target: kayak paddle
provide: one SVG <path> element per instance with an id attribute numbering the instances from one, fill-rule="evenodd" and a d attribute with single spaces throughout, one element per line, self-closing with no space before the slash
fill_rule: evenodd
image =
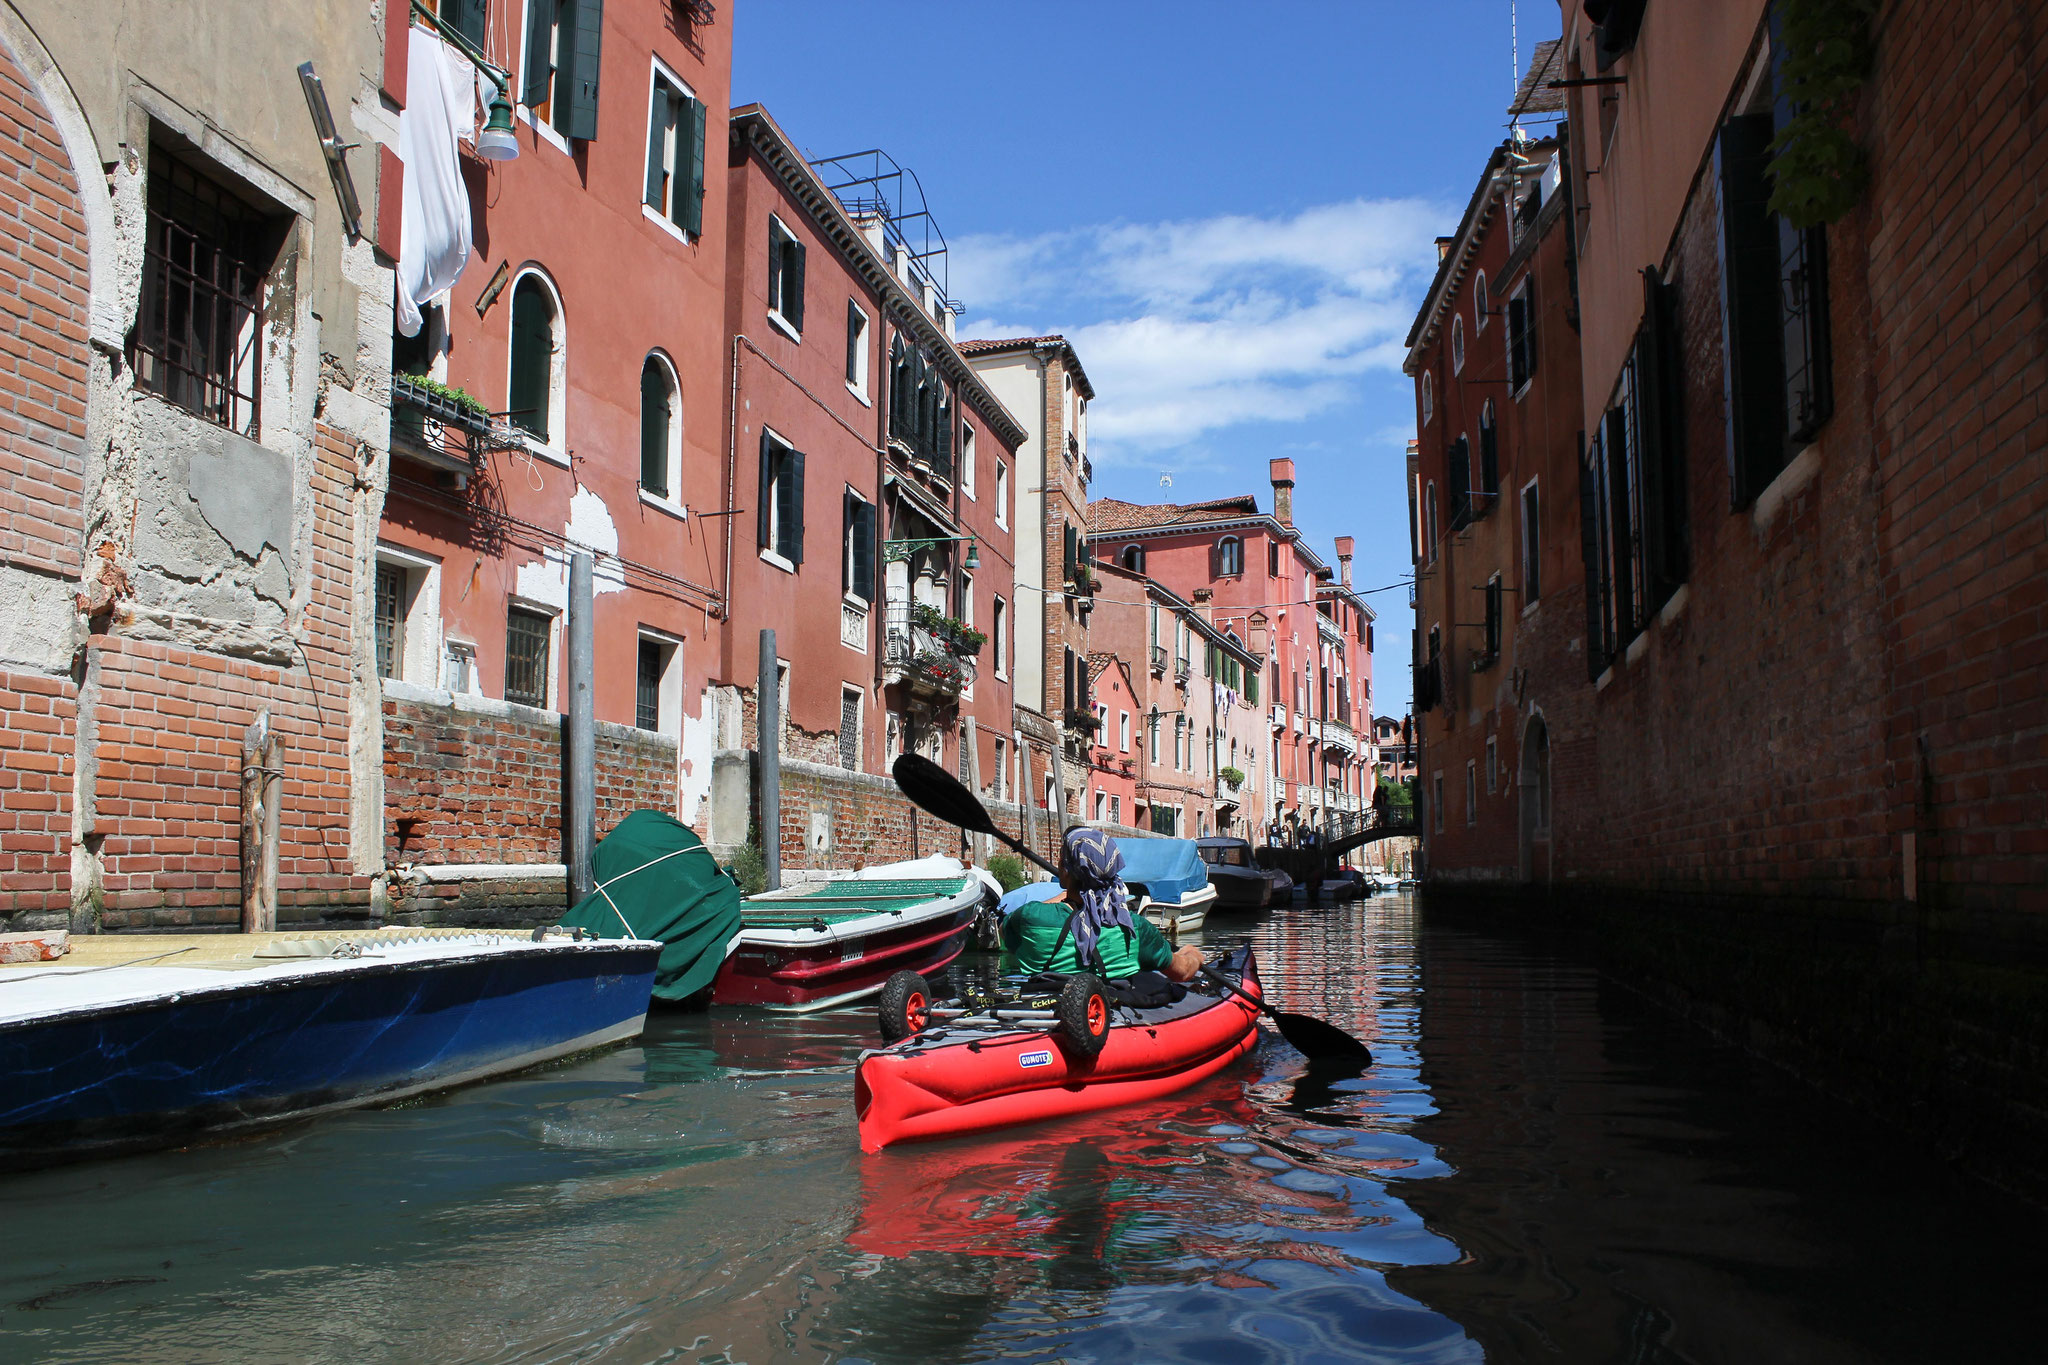
<path id="1" fill-rule="evenodd" d="M 892 775 L 899 788 L 917 806 L 942 821 L 968 831 L 991 836 L 1056 876 L 1058 868 L 997 827 L 978 798 L 945 769 L 914 753 L 904 753 L 892 765 Z M 1284 1039 L 1314 1064 L 1355 1067 L 1362 1071 L 1373 1063 L 1368 1046 L 1325 1021 L 1301 1014 L 1280 1011 L 1243 991 L 1214 969 L 1204 965 L 1201 973 L 1223 988 L 1242 997 L 1272 1019 Z"/>

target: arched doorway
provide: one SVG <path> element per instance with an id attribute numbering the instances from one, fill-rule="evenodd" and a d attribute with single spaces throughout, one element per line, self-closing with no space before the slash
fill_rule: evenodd
<path id="1" fill-rule="evenodd" d="M 1519 869 L 1521 881 L 1549 883 L 1552 877 L 1551 830 L 1552 817 L 1550 763 L 1548 749 L 1547 725 L 1539 714 L 1529 718 L 1522 736 L 1519 776 L 1520 802 L 1520 848 Z"/>

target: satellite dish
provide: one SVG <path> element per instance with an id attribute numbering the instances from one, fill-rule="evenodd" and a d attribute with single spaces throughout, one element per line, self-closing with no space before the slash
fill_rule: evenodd
<path id="1" fill-rule="evenodd" d="M 1164 487 L 1170 487 L 1174 484 L 1170 473 L 1162 473 L 1159 480 L 1159 486 Z"/>

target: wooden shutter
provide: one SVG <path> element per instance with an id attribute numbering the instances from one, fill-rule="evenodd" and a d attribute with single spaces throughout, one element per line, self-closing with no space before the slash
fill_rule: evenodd
<path id="1" fill-rule="evenodd" d="M 1722 204 L 1720 247 L 1724 336 L 1724 380 L 1728 401 L 1728 457 L 1732 506 L 1746 506 L 1783 465 L 1786 451 L 1785 374 L 1779 299 L 1781 262 L 1777 229 L 1768 210 L 1769 181 L 1766 173 L 1774 124 L 1770 113 L 1731 118 L 1722 127 L 1715 149 Z"/>
<path id="2" fill-rule="evenodd" d="M 603 14 L 603 0 L 573 0 L 564 7 L 562 46 L 570 50 L 563 66 L 568 76 L 566 94 L 569 104 L 567 125 L 561 129 L 567 137 L 588 140 L 596 137 Z"/>
<path id="3" fill-rule="evenodd" d="M 778 483 L 778 492 L 784 498 L 778 512 L 781 519 L 780 551 L 792 564 L 802 565 L 804 555 L 804 453 L 791 449 L 784 454 L 782 476 Z"/>
<path id="4" fill-rule="evenodd" d="M 855 562 L 855 548 L 859 526 L 858 508 L 861 502 L 849 488 L 842 493 L 843 550 L 842 557 L 842 591 L 852 593 L 858 578 Z"/>
<path id="5" fill-rule="evenodd" d="M 509 406 L 513 423 L 545 442 L 549 433 L 552 344 L 552 305 L 543 287 L 531 278 L 521 281 L 513 293 Z"/>
<path id="6" fill-rule="evenodd" d="M 1469 444 L 1466 438 L 1462 436 L 1450 444 L 1447 451 L 1448 477 L 1450 504 L 1450 529 L 1454 532 L 1468 524 L 1471 518 L 1471 486 Z"/>
<path id="7" fill-rule="evenodd" d="M 552 71 L 551 58 L 553 28 L 559 11 L 561 0 L 530 0 L 528 11 L 527 41 L 520 101 L 530 107 L 537 107 L 549 101 Z"/>
<path id="8" fill-rule="evenodd" d="M 761 434 L 757 507 L 757 538 L 759 547 L 764 549 L 775 548 L 771 545 L 772 499 L 776 496 L 775 465 L 776 443 L 765 428 Z"/>
<path id="9" fill-rule="evenodd" d="M 799 332 L 803 330 L 805 286 L 805 245 L 792 236 L 786 242 L 785 251 L 790 270 L 785 280 L 785 294 L 780 311 L 793 328 Z"/>
<path id="10" fill-rule="evenodd" d="M 1681 408 L 1683 379 L 1678 345 L 1675 291 L 1652 266 L 1644 272 L 1644 316 L 1636 347 L 1637 428 L 1641 457 L 1644 556 L 1649 607 L 1661 607 L 1686 577 L 1688 562 L 1685 464 Z"/>
<path id="11" fill-rule="evenodd" d="M 1528 376 L 1526 353 L 1523 341 L 1527 310 L 1523 297 L 1519 293 L 1508 300 L 1506 336 L 1508 351 L 1510 393 L 1518 391 Z"/>
<path id="12" fill-rule="evenodd" d="M 1604 640 L 1604 577 L 1599 547 L 1597 482 L 1594 465 L 1589 456 L 1584 431 L 1579 433 L 1579 500 L 1582 560 L 1585 585 L 1586 653 L 1589 679 L 1596 680 L 1607 666 L 1608 654 Z"/>
<path id="13" fill-rule="evenodd" d="M 707 124 L 707 109 L 702 101 L 685 97 L 683 115 L 678 124 L 679 162 L 681 158 L 681 146 L 686 143 L 689 149 L 688 176 L 681 189 L 683 215 L 681 226 L 691 236 L 700 236 L 702 232 L 705 191 L 705 167 Z"/>
<path id="14" fill-rule="evenodd" d="M 445 6 L 454 29 L 480 49 L 486 44 L 486 35 L 488 0 L 454 0 Z"/>
<path id="15" fill-rule="evenodd" d="M 861 508 L 860 538 L 858 548 L 861 553 L 856 564 L 862 571 L 857 575 L 862 595 L 871 603 L 878 599 L 879 525 L 878 506 L 864 502 Z"/>
<path id="16" fill-rule="evenodd" d="M 643 195 L 643 203 L 665 214 L 671 214 L 675 187 L 670 182 L 665 162 L 667 147 L 667 132 L 673 120 L 673 94 L 664 81 L 657 77 L 654 81 L 649 113 L 648 143 Z M 664 195 L 665 186 L 670 193 Z"/>
<path id="17" fill-rule="evenodd" d="M 863 325 L 863 318 L 855 301 L 849 297 L 847 308 L 847 337 L 846 382 L 858 387 L 863 383 L 858 362 L 858 344 Z"/>
<path id="18" fill-rule="evenodd" d="M 665 372 L 659 362 L 651 357 L 644 363 L 641 385 L 642 420 L 641 443 L 641 485 L 644 490 L 657 496 L 666 496 L 669 491 L 667 486 L 670 409 L 669 404 L 670 394 Z"/>

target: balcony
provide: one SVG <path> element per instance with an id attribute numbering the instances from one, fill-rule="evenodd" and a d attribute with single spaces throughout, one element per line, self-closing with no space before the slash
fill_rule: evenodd
<path id="1" fill-rule="evenodd" d="M 1324 747 L 1354 756 L 1358 751 L 1358 742 L 1355 730 L 1347 723 L 1337 720 L 1326 720 L 1321 727 L 1321 741 Z"/>
<path id="2" fill-rule="evenodd" d="M 1150 666 L 1152 674 L 1155 678 L 1163 678 L 1167 667 L 1168 655 L 1164 647 L 1153 644 L 1150 648 Z"/>
<path id="3" fill-rule="evenodd" d="M 1185 689 L 1188 685 L 1192 671 L 1190 658 L 1178 658 L 1174 666 L 1174 677 L 1176 684 Z"/>
<path id="4" fill-rule="evenodd" d="M 1240 802 L 1244 779 L 1241 772 L 1233 779 L 1229 774 L 1237 770 L 1226 769 L 1224 773 L 1218 775 L 1215 781 L 1215 795 L 1219 805 L 1237 806 Z"/>
<path id="5" fill-rule="evenodd" d="M 980 633 L 924 604 L 899 601 L 886 604 L 885 685 L 904 681 L 914 690 L 942 698 L 956 698 L 976 677 L 975 657 L 985 641 Z"/>
<path id="6" fill-rule="evenodd" d="M 1277 732 L 1286 730 L 1288 723 L 1288 717 L 1287 708 L 1282 704 L 1273 704 L 1270 720 L 1272 729 Z"/>
<path id="7" fill-rule="evenodd" d="M 514 448 L 522 444 L 519 432 L 494 418 L 483 405 L 463 391 L 422 376 L 394 374 L 391 382 L 393 448 L 398 455 L 464 477 L 478 470 L 485 454 L 493 450 Z"/>

